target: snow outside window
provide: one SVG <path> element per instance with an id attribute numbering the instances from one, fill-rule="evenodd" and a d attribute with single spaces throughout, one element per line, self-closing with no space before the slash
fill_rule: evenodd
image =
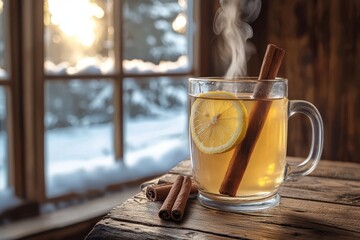
<path id="1" fill-rule="evenodd" d="M 91 188 L 101 189 L 110 184 L 124 182 L 165 172 L 181 160 L 188 156 L 187 103 L 187 76 L 192 66 L 192 36 L 188 30 L 191 24 L 188 5 L 190 1 L 180 0 L 123 0 L 123 22 L 114 24 L 114 0 L 80 0 L 76 1 L 46 0 L 44 16 L 45 28 L 44 34 L 45 50 L 44 72 L 49 78 L 45 80 L 45 147 L 46 191 L 47 197 L 54 197 L 70 192 L 81 192 Z M 124 126 L 114 126 L 114 113 L 121 110 L 114 107 L 114 92 L 121 90 L 116 88 L 115 81 L 121 81 L 123 106 L 122 116 L 124 121 Z M 114 159 L 114 127 L 122 127 L 124 131 L 124 159 Z M 118 62 L 116 49 L 122 43 L 122 59 Z M 121 42 L 115 42 L 117 34 L 121 35 Z M 119 70 L 123 72 L 122 79 L 117 75 Z M 154 72 L 158 77 L 149 77 Z M 166 74 L 177 73 L 176 77 Z M 124 28 L 115 28 L 121 24 Z M 86 76 L 81 78 L 76 75 Z"/>
<path id="2" fill-rule="evenodd" d="M 8 144 L 8 130 L 6 122 L 7 120 L 7 97 L 6 93 L 5 88 L 0 86 L 0 212 L 5 209 L 12 206 L 19 204 L 20 200 L 14 196 L 14 189 L 10 186 L 9 179 L 9 167 Z"/>
<path id="3" fill-rule="evenodd" d="M 127 78 L 124 82 L 124 117 L 125 139 L 125 166 L 129 168 L 129 173 L 137 177 L 162 173 L 170 169 L 180 161 L 189 156 L 188 148 L 187 111 L 187 78 L 178 78 L 158 77 L 160 78 L 139 79 Z"/>
<path id="4" fill-rule="evenodd" d="M 187 71 L 191 68 L 192 46 L 191 24 L 191 1 L 179 0 L 154 0 L 150 1 L 146 0 L 125 0 L 124 5 L 123 14 L 124 18 L 123 49 L 124 58 L 123 63 L 123 68 L 126 73 L 149 73 L 153 72 L 160 73 L 165 73 L 182 72 Z"/>

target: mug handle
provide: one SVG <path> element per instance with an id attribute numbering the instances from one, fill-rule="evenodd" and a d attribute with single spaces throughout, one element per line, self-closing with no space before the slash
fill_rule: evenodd
<path id="1" fill-rule="evenodd" d="M 290 100 L 288 107 L 288 118 L 297 113 L 303 114 L 309 118 L 311 124 L 312 130 L 312 141 L 310 151 L 307 157 L 304 161 L 299 164 L 291 164 L 287 163 L 286 171 L 285 176 L 285 180 L 293 179 L 293 178 L 310 174 L 316 167 L 320 159 L 322 153 L 324 138 L 324 131 L 323 122 L 320 114 L 316 107 L 312 104 L 306 101 L 298 100 Z"/>

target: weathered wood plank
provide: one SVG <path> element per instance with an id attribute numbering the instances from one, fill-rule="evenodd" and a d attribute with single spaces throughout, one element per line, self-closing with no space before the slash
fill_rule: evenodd
<path id="1" fill-rule="evenodd" d="M 296 180 L 285 182 L 280 188 L 279 192 L 282 197 L 286 197 L 298 199 L 319 201 L 323 202 L 343 204 L 356 206 L 360 206 L 360 181 L 329 179 L 329 178 L 309 176 L 305 176 L 300 178 Z M 142 187 L 146 187 L 150 183 L 157 183 L 160 179 L 160 181 L 164 181 L 173 182 L 177 175 L 171 174 L 166 174 L 161 177 L 153 180 Z"/>
<path id="2" fill-rule="evenodd" d="M 348 162 L 343 162 L 324 160 L 320 160 L 318 165 L 314 172 L 309 175 L 316 176 L 332 178 L 352 180 L 360 180 L 360 164 Z M 168 172 L 171 173 L 176 174 L 191 175 L 191 162 L 188 158 L 180 163 Z M 296 157 L 287 157 L 287 160 L 293 163 L 298 163 L 304 159 Z"/>
<path id="3" fill-rule="evenodd" d="M 152 236 L 153 232 L 163 227 L 164 231 L 160 231 L 166 237 L 172 237 L 176 234 L 178 230 L 187 230 L 184 232 L 198 232 L 202 234 L 224 234 L 230 238 L 273 239 L 279 239 L 288 238 L 297 239 L 330 238 L 352 239 L 360 237 L 360 208 L 313 201 L 307 201 L 287 198 L 283 198 L 280 206 L 262 212 L 237 214 L 235 213 L 227 213 L 204 208 L 195 200 L 190 200 L 184 221 L 181 223 L 168 222 L 160 220 L 156 215 L 162 203 L 148 201 L 142 192 L 120 206 L 111 211 L 105 219 L 100 223 L 103 232 L 108 231 L 114 231 L 106 229 L 106 225 L 116 225 L 116 231 L 121 232 L 122 227 L 127 223 L 143 226 L 139 228 L 143 231 L 142 234 Z M 124 227 L 126 231 L 131 231 L 128 227 Z M 215 224 L 217 220 L 221 223 Z M 167 233 L 168 228 L 172 230 Z M 163 235 L 157 235 L 157 237 L 162 237 Z"/>
<path id="4" fill-rule="evenodd" d="M 326 160 L 320 160 L 318 165 L 314 171 L 310 174 L 310 176 L 314 176 L 332 178 L 337 179 L 356 180 L 360 180 L 360 164 L 349 162 L 332 161 Z M 290 163 L 299 163 L 305 159 L 303 158 L 287 156 L 287 161 Z"/>
<path id="5" fill-rule="evenodd" d="M 182 161 L 178 164 L 172 169 L 168 172 L 170 173 L 177 174 L 188 175 L 188 176 L 192 175 L 191 167 L 192 167 L 190 159 L 185 159 L 187 160 Z"/>
<path id="6" fill-rule="evenodd" d="M 312 174 L 309 175 L 314 176 L 315 176 L 331 178 L 338 179 L 345 179 L 349 180 L 360 181 L 360 164 L 348 162 L 340 162 L 334 161 L 320 160 L 319 164 Z"/>
<path id="7" fill-rule="evenodd" d="M 298 179 L 286 182 L 281 186 L 280 191 L 281 196 L 298 199 L 303 199 L 319 201 L 331 203 L 345 204 L 349 205 L 360 206 L 360 164 L 340 162 L 328 161 L 321 160 L 318 167 L 311 175 L 298 178 Z M 190 160 L 185 160 L 180 163 L 173 169 L 169 173 L 149 182 L 151 183 L 155 183 L 159 181 L 164 181 L 173 182 L 176 175 L 181 174 L 185 171 L 188 175 L 191 164 Z M 295 158 L 291 158 L 290 161 L 295 162 L 300 159 Z M 144 188 L 148 183 L 143 186 Z"/>
<path id="8" fill-rule="evenodd" d="M 305 176 L 295 181 L 291 181 L 284 183 L 281 187 L 279 192 L 282 197 L 288 197 L 292 198 L 325 202 L 331 203 L 344 204 L 356 206 L 360 206 L 360 181 L 340 180 L 319 177 Z"/>
<path id="9" fill-rule="evenodd" d="M 178 226 L 173 227 L 169 227 L 154 225 L 147 225 L 143 223 L 129 221 L 116 221 L 105 219 L 98 223 L 88 235 L 86 239 L 88 240 L 111 239 L 150 239 L 157 240 L 164 239 L 164 240 L 173 239 L 233 239 L 228 237 L 224 234 L 218 234 L 208 233 L 200 231 L 196 231 L 189 229 L 184 229 Z"/>
<path id="10" fill-rule="evenodd" d="M 351 163 L 321 161 L 317 170 L 311 175 L 284 183 L 280 190 L 282 198 L 279 206 L 261 212 L 235 213 L 224 212 L 208 209 L 200 205 L 196 199 L 190 199 L 183 221 L 179 223 L 160 220 L 157 215 L 162 203 L 148 201 L 143 191 L 111 211 L 103 220 L 98 223 L 89 235 L 87 239 L 137 239 L 141 238 L 152 239 L 187 239 L 191 238 L 200 239 L 237 239 L 241 238 L 252 239 L 360 239 L 360 185 L 358 173 L 359 165 Z M 183 173 L 190 174 L 191 163 L 188 159 L 177 165 L 170 173 L 159 178 L 163 180 L 173 181 L 176 176 Z M 293 162 L 300 159 L 289 159 Z"/>

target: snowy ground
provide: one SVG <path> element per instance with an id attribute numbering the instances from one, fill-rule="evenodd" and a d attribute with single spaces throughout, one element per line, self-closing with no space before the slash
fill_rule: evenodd
<path id="1" fill-rule="evenodd" d="M 189 156 L 187 129 L 187 114 L 184 112 L 172 113 L 167 116 L 160 119 L 147 119 L 125 120 L 125 136 L 126 146 L 125 161 L 115 161 L 113 157 L 113 149 L 111 145 L 112 139 L 111 139 L 113 128 L 111 124 L 106 124 L 88 127 L 69 128 L 52 130 L 47 133 L 46 137 L 48 145 L 46 153 L 49 159 L 46 165 L 47 193 L 49 197 L 54 196 L 70 191 L 83 191 L 87 188 L 101 188 L 111 183 L 119 182 L 123 182 L 141 177 L 164 173 L 170 169 L 180 161 Z M 6 206 L 17 203 L 12 201 L 19 201 L 10 197 L 12 194 L 10 189 L 4 190 L 4 185 L 0 190 L 0 195 L 1 203 L 0 210 Z M 3 183 L 4 169 L 0 169 L 1 183 Z M 0 135 L 0 147 L 4 137 Z M 0 151 L 0 160 L 1 154 L 4 151 Z"/>
<path id="2" fill-rule="evenodd" d="M 165 172 L 181 160 L 188 156 L 187 121 L 187 113 L 181 112 L 176 115 L 172 114 L 160 119 L 147 119 L 125 120 L 125 157 L 124 161 L 115 161 L 113 156 L 112 137 L 113 128 L 111 124 L 106 124 L 88 127 L 60 129 L 48 131 L 46 136 L 47 142 L 47 151 L 48 161 L 46 166 L 47 172 L 47 192 L 48 196 L 55 196 L 68 191 L 82 191 L 89 187 L 94 188 L 101 188 L 110 183 L 122 182 Z"/>
<path id="3" fill-rule="evenodd" d="M 6 188 L 7 187 L 7 183 L 6 178 L 7 180 L 7 174 L 5 170 L 7 169 L 6 162 L 5 163 L 6 156 L 5 158 L 6 150 L 5 140 L 6 136 L 4 132 L 0 132 L 0 212 L 4 209 L 17 204 L 21 201 L 20 200 L 14 196 L 12 189 Z"/>

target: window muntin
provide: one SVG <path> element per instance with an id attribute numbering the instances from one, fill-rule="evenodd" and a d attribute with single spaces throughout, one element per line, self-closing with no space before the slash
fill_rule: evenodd
<path id="1" fill-rule="evenodd" d="M 126 0 L 122 1 L 123 10 L 121 15 L 115 10 L 122 8 L 110 0 L 92 0 L 70 1 L 63 4 L 64 0 L 46 0 L 44 5 L 45 99 L 45 182 L 48 199 L 70 192 L 81 192 L 91 188 L 101 188 L 109 184 L 123 182 L 165 171 L 173 166 L 178 161 L 188 156 L 187 141 L 187 106 L 186 83 L 187 75 L 192 69 L 192 39 L 188 26 L 192 20 L 188 5 L 190 1 L 178 0 L 130 1 Z M 116 128 L 123 128 L 125 154 L 122 159 L 115 159 L 114 149 Z M 92 114 L 91 100 L 108 105 L 100 107 L 102 113 Z M 94 81 L 106 77 L 108 78 L 106 87 L 100 91 L 91 88 L 103 80 Z M 82 35 L 87 36 L 96 33 L 96 29 L 101 29 L 96 36 L 101 40 L 82 39 Z M 114 113 L 121 111 L 123 127 L 115 120 Z M 79 22 L 86 21 L 82 24 L 74 23 L 77 19 L 76 9 L 81 9 L 82 13 Z M 122 109 L 115 107 L 116 97 L 120 97 L 123 104 Z M 81 29 L 82 25 L 92 25 L 94 29 Z M 66 6 L 70 13 L 63 14 L 60 10 Z M 183 77 L 172 77 L 167 75 L 175 72 Z M 114 72 L 116 66 L 124 68 Z M 156 78 L 151 76 L 152 73 L 158 74 Z M 69 75 L 80 76 L 72 79 Z M 121 20 L 114 24 L 113 19 Z M 101 13 L 97 17 L 96 10 Z M 105 112 L 107 108 L 113 112 Z M 62 7 L 56 7 L 61 2 Z M 95 132 L 101 129 L 102 133 Z M 89 13 L 84 13 L 87 8 Z M 154 153 L 158 148 L 158 154 Z"/>
<path id="2" fill-rule="evenodd" d="M 25 131 L 30 135 L 27 141 L 33 142 L 36 148 L 31 147 L 29 159 L 31 163 L 30 164 L 27 158 L 25 162 L 21 159 L 15 163 L 25 164 L 20 168 L 27 169 L 27 173 L 31 171 L 30 175 L 34 174 L 38 175 L 42 175 L 44 166 L 45 175 L 46 197 L 49 198 L 55 197 L 70 191 L 74 191 L 75 188 L 62 188 L 56 189 L 56 182 L 61 178 L 56 178 L 56 174 L 53 174 L 54 179 L 48 178 L 50 171 L 50 165 L 48 163 L 51 156 L 50 151 L 55 148 L 59 151 L 63 149 L 66 153 L 66 149 L 56 147 L 56 144 L 52 144 L 51 138 L 49 136 L 50 131 L 54 130 L 58 130 L 54 124 L 56 118 L 54 117 L 52 104 L 58 106 L 57 104 L 62 101 L 55 100 L 55 104 L 50 102 L 57 96 L 52 91 L 53 88 L 62 88 L 59 83 L 61 83 L 65 85 L 70 83 L 75 85 L 79 83 L 92 83 L 93 81 L 106 82 L 111 85 L 112 93 L 112 97 L 116 98 L 120 96 L 121 99 L 126 98 L 126 90 L 129 89 L 127 83 L 129 81 L 135 81 L 142 85 L 143 84 L 147 85 L 153 89 L 154 86 L 162 87 L 165 82 L 170 81 L 175 87 L 168 85 L 168 88 L 163 90 L 168 95 L 164 98 L 168 98 L 167 102 L 163 108 L 162 113 L 158 115 L 153 115 L 153 121 L 161 125 L 164 124 L 177 124 L 182 127 L 178 129 L 172 129 L 170 133 L 155 131 L 162 136 L 182 136 L 181 139 L 187 141 L 187 132 L 180 131 L 180 129 L 184 129 L 183 124 L 186 119 L 182 114 L 186 110 L 184 103 L 180 101 L 183 105 L 174 105 L 172 98 L 186 99 L 186 90 L 184 93 L 184 88 L 186 84 L 187 75 L 191 74 L 193 70 L 192 63 L 192 37 L 189 33 L 188 28 L 180 34 L 170 34 L 170 36 L 180 37 L 177 39 L 170 40 L 167 44 L 166 48 L 172 50 L 176 50 L 177 54 L 176 57 L 168 57 L 164 55 L 164 61 L 160 64 L 159 58 L 157 58 L 146 53 L 143 57 L 139 55 L 140 63 L 136 62 L 137 66 L 141 66 L 140 69 L 148 69 L 150 65 L 154 70 L 137 71 L 133 71 L 127 68 L 124 64 L 125 61 L 132 61 L 131 56 L 133 56 L 131 52 L 126 49 L 126 40 L 123 28 L 126 24 L 126 18 L 123 13 L 115 11 L 121 9 L 119 6 L 126 6 L 126 1 L 117 2 L 109 0 L 91 0 L 87 1 L 83 0 L 78 0 L 76 4 L 80 2 L 92 3 L 96 4 L 103 9 L 105 17 L 100 26 L 107 33 L 101 34 L 105 40 L 98 44 L 100 46 L 96 51 L 101 52 L 90 51 L 89 48 L 75 48 L 81 53 L 80 55 L 68 62 L 65 54 L 76 53 L 73 48 L 69 47 L 69 42 L 75 46 L 80 44 L 79 42 L 75 44 L 75 41 L 69 39 L 66 44 L 59 40 L 59 29 L 55 30 L 57 26 L 52 26 L 52 32 L 48 31 L 49 23 L 50 13 L 47 8 L 48 2 L 54 2 L 54 0 L 45 0 L 44 25 L 44 36 L 38 34 L 43 32 L 38 21 L 41 17 L 36 17 L 32 14 L 38 13 L 42 3 L 38 4 L 38 2 L 34 5 L 35 10 L 28 9 L 33 12 L 25 18 L 28 19 L 32 19 L 30 26 L 38 24 L 31 30 L 31 34 L 24 34 L 25 38 L 19 40 L 19 44 L 25 47 L 25 51 L 30 50 L 30 55 L 26 58 L 34 61 L 30 63 L 24 62 L 15 67 L 17 68 L 28 64 L 35 65 L 35 68 L 31 68 L 31 72 L 33 71 L 36 78 L 28 77 L 26 83 L 26 91 L 31 91 L 30 98 L 35 94 L 34 109 L 44 104 L 45 109 L 35 111 L 31 108 L 29 115 L 25 115 L 30 119 L 23 119 L 30 122 L 24 125 L 26 127 L 35 125 L 35 128 L 30 131 Z M 120 168 L 123 172 L 118 176 L 109 178 L 101 183 L 102 179 L 95 179 L 87 178 L 89 175 L 84 174 L 86 181 L 88 181 L 88 185 L 94 183 L 95 188 L 100 185 L 104 185 L 115 182 L 118 183 L 136 179 L 145 175 L 154 174 L 150 172 L 145 172 L 153 166 L 154 161 L 145 161 L 150 156 L 138 155 L 135 151 L 131 153 L 131 146 L 126 152 L 123 161 L 116 161 L 113 157 L 111 161 L 112 166 L 108 168 L 104 161 L 101 163 L 105 165 L 97 169 L 96 174 L 104 179 L 107 179 L 103 176 L 109 176 L 107 170 L 117 173 Z M 39 182 L 44 183 L 41 176 L 33 180 L 31 184 L 28 182 L 25 184 L 20 183 L 20 193 L 9 188 L 8 193 L 24 194 L 25 199 L 28 197 L 34 199 L 42 193 L 42 186 L 35 185 Z M 15 102 L 7 98 L 14 96 L 13 87 L 17 90 L 17 87 L 21 86 L 23 80 L 19 78 L 19 84 L 15 82 L 14 84 L 5 82 L 0 82 L 0 87 L 3 92 L 9 93 L 6 98 L 7 104 L 5 103 L 4 107 L 9 107 L 5 113 L 20 112 L 27 109 L 22 109 L 22 105 L 20 110 L 15 107 L 8 104 Z M 151 1 L 154 5 L 166 3 L 179 4 L 180 8 L 176 7 L 177 9 L 181 9 L 181 11 L 176 13 L 171 21 L 173 22 L 178 15 L 186 13 L 187 22 L 186 26 L 191 25 L 190 22 L 191 21 L 188 6 L 190 3 L 184 5 L 184 1 L 181 0 L 177 1 L 165 1 L 156 0 Z M 125 137 L 129 136 L 129 134 L 134 137 L 134 134 L 140 134 L 130 126 L 128 120 L 132 121 L 133 120 L 140 124 L 146 124 L 146 122 L 141 122 L 141 118 L 145 119 L 146 116 L 137 115 L 132 118 L 125 119 L 124 125 Z M 27 48 L 28 45 L 26 41 L 32 42 L 38 40 L 42 37 L 44 37 L 44 49 L 45 56 L 42 56 L 42 51 L 31 53 L 31 47 Z M 116 117 L 109 122 L 113 129 L 108 128 L 106 133 L 109 145 L 114 148 L 114 128 L 121 128 L 120 124 L 113 124 Z M 61 128 L 72 127 L 81 127 L 87 121 L 78 120 L 72 116 L 66 119 L 68 120 L 61 123 L 65 124 Z M 174 107 L 181 112 L 176 121 L 172 122 L 170 121 L 174 120 L 170 118 L 170 112 L 163 111 L 165 109 L 170 109 Z M 182 145 L 179 141 L 178 150 L 178 161 L 183 158 L 181 154 L 185 156 L 187 149 L 187 144 Z M 9 60 L 10 53 L 0 52 L 0 58 L 4 58 L 4 65 L 1 65 L 0 69 L 8 69 L 10 73 L 10 68 L 5 64 L 5 60 Z M 125 118 L 128 113 L 125 109 L 122 113 L 112 101 L 112 107 L 113 115 L 120 113 Z M 168 161 L 163 165 L 158 158 L 154 158 L 156 162 L 156 166 L 166 166 L 171 163 Z M 50 48 L 61 47 L 60 57 L 54 56 L 58 54 Z M 38 64 L 32 64 L 39 61 L 44 61 L 43 64 L 44 68 L 39 71 Z M 0 41 L 11 40 L 8 32 L 6 35 L 6 40 L 0 33 Z M 147 167 L 145 168 L 136 164 L 131 165 L 137 161 L 132 159 L 137 159 L 139 163 L 145 163 Z M 162 159 L 169 159 L 174 155 L 168 154 L 162 154 Z M 43 139 L 36 137 L 40 134 L 45 134 L 44 145 L 41 147 Z M 13 184 L 13 171 L 11 171 L 10 178 L 6 175 L 6 179 L 11 179 L 11 184 Z M 42 162 L 42 152 L 37 150 L 44 150 L 45 162 Z M 8 79 L 8 75 L 0 75 L 0 79 L 3 80 L 4 78 Z M 36 92 L 44 90 L 44 95 L 39 96 Z M 116 27 L 114 27 L 114 19 L 119 20 L 121 16 L 124 20 L 115 22 Z M 86 170 L 78 168 L 77 170 L 75 165 L 74 170 L 85 171 L 89 169 L 85 166 Z M 133 139 L 127 138 L 130 140 L 125 143 L 128 147 Z M 8 128 L 5 132 L 6 138 L 7 136 L 8 132 L 13 133 Z M 125 56 L 124 51 L 128 51 L 130 57 Z M 59 164 L 58 170 L 60 170 L 65 165 Z M 8 149 L 8 140 L 6 139 L 6 145 L 2 145 Z M 189 42 L 184 44 L 184 35 Z M 7 119 L 13 120 L 12 115 L 10 116 L 6 116 Z M 71 94 L 77 95 L 77 91 L 73 92 L 69 90 Z M 39 116 L 34 114 L 42 113 L 44 111 L 44 115 Z M 170 92 L 177 88 L 180 92 Z M 20 179 L 25 179 L 29 175 L 24 175 Z M 45 73 L 44 79 L 38 77 Z M 39 197 L 37 200 L 41 201 L 46 199 Z M 2 29 L 0 24 L 0 31 L 4 31 L 6 26 Z M 127 104 L 123 104 L 121 108 L 126 108 Z M 153 109 L 147 109 L 151 112 L 157 112 Z M 18 134 L 23 137 L 24 131 Z M 69 96 L 65 94 L 62 98 L 66 98 Z M 20 150 L 26 150 L 22 145 Z M 34 91 L 33 87 L 37 88 L 37 91 L 33 92 Z M 19 171 L 14 171 L 16 173 L 21 173 L 20 169 Z M 70 174 L 67 179 L 72 179 Z M 2 2 L 6 3 L 6 0 L 0 0 Z M 14 11 L 18 8 L 10 8 Z M 61 122 L 60 120 L 58 123 L 60 128 Z M 24 59 L 19 59 L 20 63 Z M 155 77 L 151 77 L 153 72 Z M 28 104 L 33 104 L 30 100 Z M 38 122 L 39 117 L 42 122 Z M 70 138 L 70 142 L 75 139 Z M 165 149 L 169 145 L 164 145 Z M 54 164 L 53 169 L 57 169 Z M 39 190 L 34 190 L 33 188 L 41 189 Z M 175 96 L 170 97 L 171 93 Z M 152 45 L 147 47 L 151 49 Z M 177 50 L 178 47 L 183 50 Z M 162 65 L 165 61 L 165 67 Z M 6 127 L 12 127 L 12 124 Z M 55 170 L 51 173 L 56 173 L 56 170 Z M 16 185 L 14 190 L 18 189 Z M 148 92 L 149 96 L 153 95 Z M 184 148 L 179 147 L 181 144 Z M 152 42 L 151 38 L 148 42 Z M 176 44 L 170 43 L 172 42 L 176 42 Z M 57 46 L 62 44 L 65 46 Z M 25 69 L 17 69 L 21 71 Z M 27 76 L 31 76 L 34 74 L 30 74 Z M 44 85 L 44 89 L 40 87 Z M 174 166 L 172 162 L 170 166 Z M 45 126 L 40 126 L 43 123 Z M 30 190 L 27 187 L 30 185 Z M 62 3 L 66 1 L 61 0 Z M 20 34 L 20 28 L 18 34 L 14 35 Z M 169 115 L 162 115 L 165 113 Z M 73 124 L 75 125 L 69 125 L 69 123 Z M 162 172 L 166 170 L 165 167 Z M 23 104 L 22 101 L 19 105 Z M 119 82 L 121 86 L 119 88 Z M 9 186 L 9 180 L 7 184 Z M 28 191 L 29 193 L 23 193 Z M 18 4 L 23 4 L 19 2 Z M 178 86 L 179 83 L 181 87 Z M 111 175 L 115 176 L 116 174 Z M 72 2 L 76 1 L 68 1 Z"/>

